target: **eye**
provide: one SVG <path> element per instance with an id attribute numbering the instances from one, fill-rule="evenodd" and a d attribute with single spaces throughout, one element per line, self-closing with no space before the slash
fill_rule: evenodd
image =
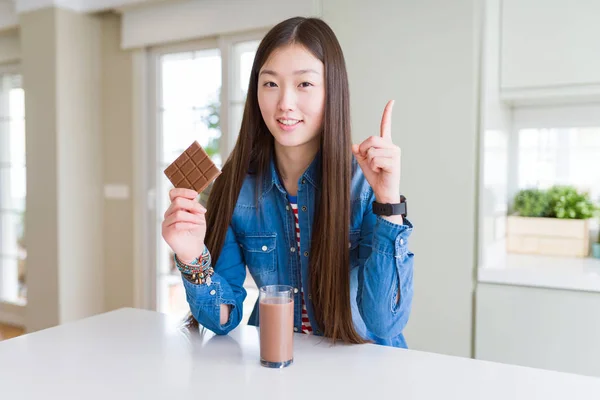
<path id="1" fill-rule="evenodd" d="M 262 85 L 265 87 L 271 88 L 276 87 L 278 86 L 273 82 L 269 81 L 265 83 Z"/>
<path id="2" fill-rule="evenodd" d="M 311 86 L 313 86 L 312 83 L 308 82 L 303 82 L 298 86 L 305 88 Z"/>

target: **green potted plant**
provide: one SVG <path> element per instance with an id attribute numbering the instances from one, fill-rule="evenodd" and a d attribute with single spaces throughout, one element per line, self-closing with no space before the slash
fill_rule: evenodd
<path id="1" fill-rule="evenodd" d="M 513 201 L 513 213 L 507 218 L 507 251 L 513 253 L 586 257 L 589 253 L 589 220 L 596 214 L 597 208 L 585 192 L 579 192 L 575 187 L 558 185 L 547 190 L 533 189 L 525 189 L 518 192 Z"/>
<path id="2" fill-rule="evenodd" d="M 554 186 L 548 190 L 548 209 L 545 216 L 552 218 L 571 219 L 590 219 L 596 214 L 596 206 L 591 200 L 588 193 L 582 192 L 578 192 L 574 187 L 568 186 Z"/>
<path id="3" fill-rule="evenodd" d="M 514 200 L 513 209 L 516 215 L 523 217 L 544 217 L 549 207 L 549 197 L 546 191 L 536 189 L 524 189 L 517 193 Z"/>

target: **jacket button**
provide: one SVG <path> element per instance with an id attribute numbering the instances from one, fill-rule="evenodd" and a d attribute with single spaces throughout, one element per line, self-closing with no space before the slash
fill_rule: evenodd
<path id="1" fill-rule="evenodd" d="M 286 205 L 286 209 L 288 212 L 290 208 L 289 205 Z"/>
<path id="2" fill-rule="evenodd" d="M 294 293 L 298 293 L 299 289 L 298 291 L 298 288 L 295 288 L 293 289 Z"/>
<path id="3" fill-rule="evenodd" d="M 294 331 L 297 332 L 298 332 L 298 328 L 296 327 L 294 327 Z"/>
<path id="4" fill-rule="evenodd" d="M 263 245 L 262 247 L 262 251 L 267 251 L 267 249 L 268 249 L 266 245 Z"/>
<path id="5" fill-rule="evenodd" d="M 307 211 L 307 207 L 306 206 L 302 206 L 302 211 L 305 212 Z"/>
<path id="6" fill-rule="evenodd" d="M 295 247 L 291 247 L 290 250 L 292 253 L 296 251 L 296 248 Z"/>
<path id="7" fill-rule="evenodd" d="M 400 245 L 404 245 L 404 240 L 402 237 L 400 240 Z"/>
<path id="8" fill-rule="evenodd" d="M 213 296 L 217 293 L 216 292 L 215 290 L 211 290 L 210 293 L 211 296 Z"/>
<path id="9" fill-rule="evenodd" d="M 305 257 L 308 257 L 309 255 L 308 251 L 305 251 L 304 254 Z"/>
<path id="10" fill-rule="evenodd" d="M 302 179 L 301 183 L 304 184 L 306 183 L 305 179 Z"/>
<path id="11" fill-rule="evenodd" d="M 309 294 L 308 296 L 309 300 L 312 300 L 312 294 Z"/>

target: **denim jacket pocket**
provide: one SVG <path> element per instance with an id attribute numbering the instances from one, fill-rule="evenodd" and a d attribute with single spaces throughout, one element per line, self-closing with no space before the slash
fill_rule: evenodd
<path id="1" fill-rule="evenodd" d="M 276 271 L 276 233 L 245 233 L 237 236 L 242 251 L 245 262 L 252 274 L 262 275 Z"/>

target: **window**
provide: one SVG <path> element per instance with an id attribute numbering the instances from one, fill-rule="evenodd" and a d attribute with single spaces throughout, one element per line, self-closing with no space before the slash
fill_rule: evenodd
<path id="1" fill-rule="evenodd" d="M 26 185 L 24 92 L 22 88 L 22 79 L 20 74 L 13 72 L 0 73 L 0 302 L 23 304 L 26 302 L 25 267 L 26 253 L 24 241 L 24 228 Z"/>
<path id="2" fill-rule="evenodd" d="M 589 192 L 591 197 L 595 201 L 600 201 L 600 125 L 599 127 L 520 129 L 518 133 L 518 185 L 519 189 L 533 187 L 544 189 L 556 184 L 565 185 L 572 185 L 581 190 Z"/>
<path id="3" fill-rule="evenodd" d="M 222 164 L 219 142 L 221 137 L 220 120 L 221 99 L 220 92 L 222 84 L 221 55 L 217 47 L 193 51 L 165 54 L 160 57 L 160 79 L 159 138 L 160 158 L 157 173 L 159 180 L 158 193 L 160 193 L 157 217 L 157 224 L 162 223 L 163 215 L 169 204 L 168 191 L 172 186 L 163 173 L 164 169 L 184 150 L 196 139 L 219 168 Z M 175 266 L 172 252 L 160 235 L 158 241 L 158 284 L 157 297 L 160 312 L 184 315 L 188 308 L 184 295 L 180 276 Z"/>
<path id="4" fill-rule="evenodd" d="M 150 151 L 157 156 L 150 161 L 153 174 L 150 180 L 154 182 L 156 197 L 153 218 L 156 223 L 153 238 L 156 270 L 155 297 L 157 311 L 183 316 L 189 311 L 180 275 L 175 266 L 171 250 L 162 238 L 161 229 L 163 215 L 169 204 L 168 192 L 172 186 L 162 171 L 196 139 L 220 168 L 232 149 L 239 132 L 252 65 L 261 34 L 241 37 L 222 37 L 215 40 L 207 40 L 184 46 L 173 46 L 157 49 L 153 53 L 153 63 L 155 70 L 153 76 L 157 83 L 155 125 L 155 140 L 156 151 Z M 249 293 L 247 301 L 253 303 L 258 295 L 252 291 L 251 277 L 248 282 Z M 248 306 L 245 310 L 248 316 L 253 306 Z"/>
<path id="5" fill-rule="evenodd" d="M 482 170 L 479 204 L 479 266 L 501 265 L 506 258 L 506 215 L 512 212 L 514 197 L 519 190 L 529 188 L 546 189 L 554 185 L 567 185 L 576 187 L 580 191 L 588 192 L 592 201 L 600 203 L 600 104 L 596 103 L 587 104 L 557 105 L 517 107 L 510 110 L 510 114 L 493 121 L 495 128 L 484 130 L 482 140 Z M 596 218 L 590 224 L 591 237 L 596 237 L 599 229 Z M 510 257 L 514 261 L 520 257 Z"/>
<path id="6" fill-rule="evenodd" d="M 250 78 L 250 74 L 255 54 L 260 41 L 246 41 L 233 44 L 233 54 L 234 58 L 233 79 L 229 106 L 230 110 L 232 125 L 232 130 L 236 135 L 240 128 L 242 119 L 248 84 Z"/>

